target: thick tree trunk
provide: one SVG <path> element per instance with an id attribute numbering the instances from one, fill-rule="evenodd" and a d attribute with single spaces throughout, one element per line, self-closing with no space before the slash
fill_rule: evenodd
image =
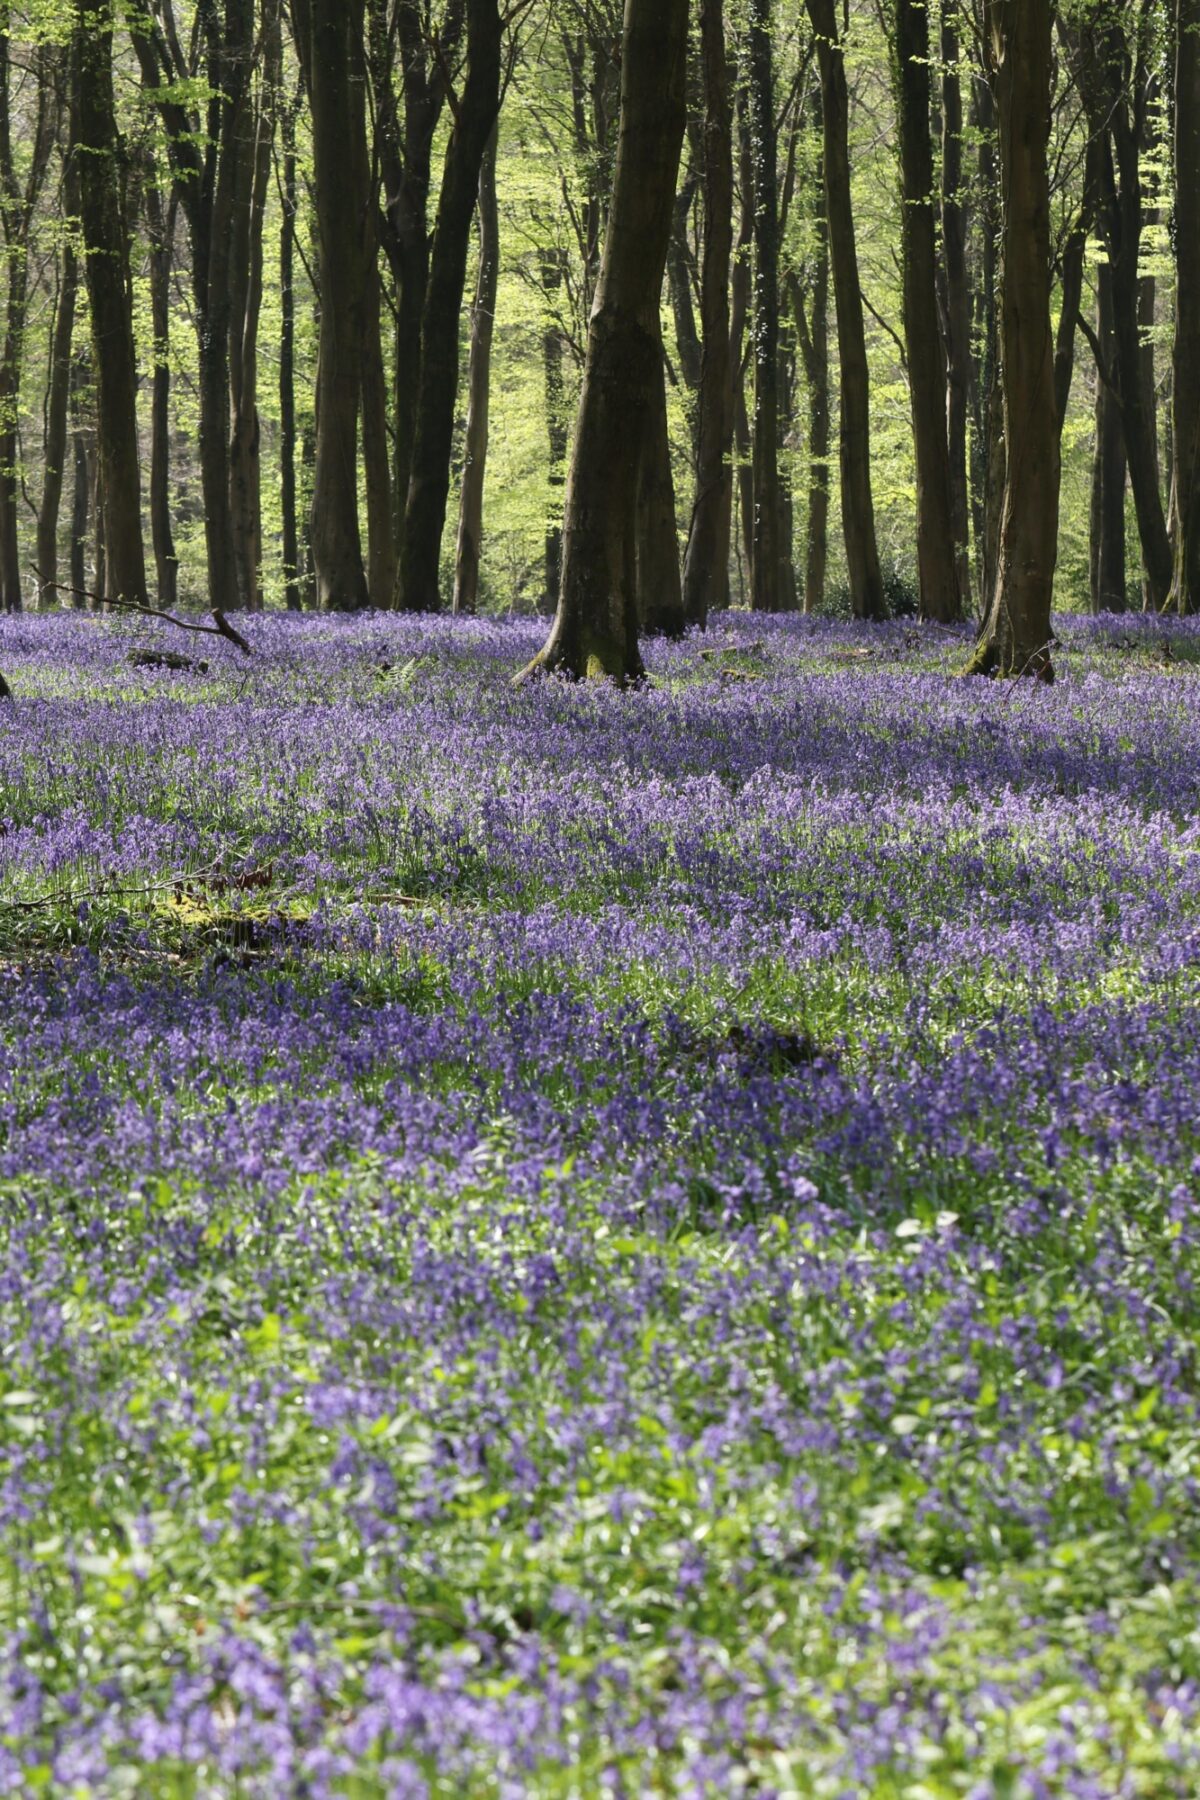
<path id="1" fill-rule="evenodd" d="M 918 558 L 921 618 L 945 623 L 959 620 L 962 611 L 952 505 L 946 417 L 946 376 L 937 305 L 937 261 L 931 121 L 930 41 L 925 0 L 896 0 L 895 25 L 896 94 L 899 124 L 902 213 L 903 309 L 916 465 Z"/>
<path id="2" fill-rule="evenodd" d="M 440 609 L 440 558 L 449 491 L 455 407 L 459 378 L 459 323 L 481 164 L 498 115 L 500 96 L 502 24 L 497 0 L 467 0 L 468 71 L 447 151 L 430 263 L 421 337 L 421 366 L 410 480 L 400 558 L 399 599 L 403 610 L 432 612 Z"/>
<path id="3" fill-rule="evenodd" d="M 941 51 L 943 70 L 941 96 L 942 139 L 941 212 L 945 292 L 946 423 L 952 517 L 962 612 L 970 612 L 972 605 L 972 576 L 970 550 L 970 492 L 968 476 L 967 439 L 971 351 L 970 295 L 966 254 L 967 220 L 963 194 L 963 106 L 958 64 L 960 55 L 959 0 L 943 0 Z"/>
<path id="4" fill-rule="evenodd" d="M 841 402 L 840 433 L 843 526 L 852 605 L 856 618 L 884 619 L 886 609 L 876 536 L 871 476 L 870 386 L 851 189 L 848 88 L 835 0 L 806 0 L 816 39 L 822 89 L 826 197 L 840 362 Z"/>
<path id="5" fill-rule="evenodd" d="M 987 22 L 997 101 L 1004 227 L 1003 332 L 1003 387 L 1007 463 L 996 588 L 971 668 L 979 673 L 1032 674 L 1052 681 L 1049 639 L 1059 513 L 1060 449 L 1054 385 L 1054 339 L 1051 321 L 1050 207 L 1048 161 L 1051 91 L 1052 17 L 1043 0 L 988 0 Z"/>
<path id="6" fill-rule="evenodd" d="M 63 247 L 58 296 L 53 330 L 49 387 L 47 397 L 43 488 L 37 523 L 37 563 L 41 606 L 57 604 L 58 560 L 58 534 L 67 450 L 69 409 L 72 372 L 72 346 L 77 305 L 78 261 L 74 247 L 69 240 Z M 72 218 L 77 215 L 77 207 L 68 203 Z"/>
<path id="7" fill-rule="evenodd" d="M 751 0 L 749 40 L 749 78 L 754 194 L 754 310 L 753 529 L 751 568 L 752 606 L 756 611 L 777 612 L 786 608 L 788 584 L 785 579 L 778 454 L 779 442 L 779 299 L 778 292 L 779 218 L 776 123 L 770 0 Z"/>
<path id="8" fill-rule="evenodd" d="M 149 493 L 152 543 L 155 557 L 158 604 L 169 610 L 176 606 L 178 565 L 173 538 L 170 497 L 170 413 L 171 375 L 170 354 L 171 304 L 170 285 L 173 263 L 176 205 L 173 195 L 165 211 L 153 179 L 147 182 L 145 198 L 150 241 L 149 254 L 152 320 L 154 336 L 151 453 Z"/>
<path id="9" fill-rule="evenodd" d="M 316 438 L 311 534 L 318 607 L 349 612 L 369 605 L 358 513 L 358 420 L 369 287 L 368 262 L 376 239 L 369 190 L 363 50 L 364 0 L 311 0 L 310 81 L 321 313 L 316 409 Z"/>
<path id="10" fill-rule="evenodd" d="M 1098 301 L 1097 340 L 1104 363 L 1096 372 L 1095 431 L 1091 501 L 1089 554 L 1091 603 L 1093 612 L 1123 612 L 1126 608 L 1126 565 L 1125 497 L 1127 474 L 1125 446 L 1118 398 L 1110 384 L 1114 352 L 1112 277 L 1110 265 L 1101 263 L 1097 270 Z"/>
<path id="11" fill-rule="evenodd" d="M 1174 350 L 1173 443 L 1177 527 L 1172 602 L 1179 613 L 1200 613 L 1200 0 L 1176 0 L 1176 54 L 1174 96 L 1175 245 L 1177 278 Z"/>
<path id="12" fill-rule="evenodd" d="M 565 512 L 563 580 L 556 617 L 545 647 L 529 668 L 560 669 L 576 677 L 608 677 L 624 683 L 643 674 L 637 632 L 635 557 L 638 459 L 629 450 L 644 443 L 653 418 L 656 384 L 662 384 L 661 299 L 679 160 L 685 127 L 688 0 L 625 0 L 619 144 L 605 250 L 590 323 L 583 388 Z"/>
<path id="13" fill-rule="evenodd" d="M 491 361 L 499 280 L 499 217 L 496 178 L 498 128 L 494 125 L 480 171 L 478 201 L 479 233 L 479 264 L 471 321 L 468 412 L 457 546 L 453 612 L 470 614 L 476 612 L 479 596 L 484 494 L 490 427 Z"/>
<path id="14" fill-rule="evenodd" d="M 696 490 L 683 577 L 684 612 L 688 622 L 705 628 L 709 612 L 729 605 L 729 562 L 732 509 L 732 388 L 729 289 L 733 236 L 732 112 L 722 0 L 702 0 L 700 23 L 704 88 L 703 148 L 704 166 L 704 242 L 701 289 L 703 343 L 697 411 L 697 459 Z"/>
<path id="15" fill-rule="evenodd" d="M 283 161 L 282 219 L 280 245 L 280 292 L 281 326 L 279 379 L 282 546 L 286 606 L 289 611 L 301 611 L 300 562 L 296 470 L 295 334 L 295 260 L 296 250 L 297 178 L 294 107 L 288 104 L 282 117 Z"/>
<path id="16" fill-rule="evenodd" d="M 74 137 L 80 152 L 80 210 L 98 400 L 99 484 L 102 492 L 106 590 L 113 597 L 146 604 L 148 597 L 141 520 L 141 490 L 136 409 L 137 377 L 131 305 L 128 226 L 124 213 L 120 179 L 121 151 L 115 112 L 112 64 L 113 14 L 111 3 L 98 7 L 89 0 L 76 0 L 74 19 Z"/>

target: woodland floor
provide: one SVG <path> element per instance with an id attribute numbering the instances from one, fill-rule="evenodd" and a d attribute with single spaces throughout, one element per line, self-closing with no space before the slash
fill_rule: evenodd
<path id="1" fill-rule="evenodd" d="M 64 615 L 0 621 L 0 665 L 17 695 L 0 733 L 0 1792 L 111 1796 L 567 1796 L 1186 1797 L 1200 1791 L 1200 630 L 1143 620 L 1065 624 L 1055 688 L 953 679 L 966 642 L 913 630 L 725 620 L 705 639 L 651 652 L 648 691 L 509 685 L 542 627 L 392 619 L 252 619 L 253 658 L 214 639 L 205 670 L 134 666 L 137 647 L 194 651 L 178 634 Z"/>

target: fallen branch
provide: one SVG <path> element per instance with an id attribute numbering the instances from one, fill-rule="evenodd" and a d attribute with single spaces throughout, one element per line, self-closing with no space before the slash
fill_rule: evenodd
<path id="1" fill-rule="evenodd" d="M 69 584 L 52 582 L 42 584 L 54 591 L 90 601 L 93 605 L 104 606 L 162 620 L 184 631 L 199 635 L 218 635 L 235 645 L 246 655 L 253 655 L 252 646 L 236 629 L 220 609 L 212 608 L 213 626 L 195 624 L 181 619 L 170 613 L 139 602 L 118 598 L 107 597 Z"/>
<path id="2" fill-rule="evenodd" d="M 95 900 L 117 900 L 141 898 L 170 889 L 178 889 L 182 881 L 199 881 L 220 873 L 221 865 L 217 864 L 186 878 L 176 874 L 161 881 L 135 888 L 122 888 L 103 885 L 86 890 L 67 889 L 41 895 L 29 900 L 0 900 L 0 912 L 33 912 L 61 905 L 77 906 Z"/>

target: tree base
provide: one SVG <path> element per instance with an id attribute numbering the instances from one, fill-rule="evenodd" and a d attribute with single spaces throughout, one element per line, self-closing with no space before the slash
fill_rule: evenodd
<path id="1" fill-rule="evenodd" d="M 1026 652 L 1014 646 L 1005 646 L 985 637 L 977 646 L 972 656 L 962 671 L 964 676 L 979 676 L 1004 679 L 1032 678 L 1046 685 L 1053 685 L 1056 679 L 1049 646 L 1043 645 L 1032 651 Z"/>

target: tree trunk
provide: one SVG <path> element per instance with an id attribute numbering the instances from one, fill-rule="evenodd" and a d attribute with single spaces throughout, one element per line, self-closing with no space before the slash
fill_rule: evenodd
<path id="1" fill-rule="evenodd" d="M 1130 478 L 1148 590 L 1155 608 L 1165 605 L 1171 591 L 1173 560 L 1160 483 L 1152 347 L 1148 356 L 1143 338 L 1145 292 L 1138 265 L 1145 224 L 1141 164 L 1148 145 L 1145 7 L 1133 24 L 1116 9 L 1092 30 L 1060 26 L 1097 150 L 1100 222 L 1112 273 L 1115 343 L 1115 377 L 1120 399 Z M 1138 42 L 1129 44 L 1131 27 Z"/>
<path id="2" fill-rule="evenodd" d="M 638 474 L 635 558 L 635 585 L 638 623 L 641 634 L 679 638 L 685 630 L 673 476 L 669 438 L 665 362 L 653 390 L 649 425 L 643 443 Z"/>
<path id="3" fill-rule="evenodd" d="M 112 72 L 113 18 L 111 3 L 97 9 L 89 0 L 76 0 L 74 20 L 74 137 L 80 152 L 80 210 L 98 399 L 99 482 L 102 496 L 106 592 L 140 604 L 148 601 L 141 518 L 141 490 L 136 409 L 137 377 L 131 305 L 128 225 L 124 215 L 120 176 L 122 150 L 116 122 Z"/>
<path id="4" fill-rule="evenodd" d="M 931 131 L 931 86 L 929 28 L 925 0 L 895 0 L 895 77 L 899 126 L 902 211 L 903 310 L 916 464 L 918 556 L 921 618 L 944 623 L 958 621 L 962 612 L 951 493 L 949 450 L 946 425 L 946 376 L 937 305 L 937 250 L 933 199 L 934 183 Z"/>
<path id="5" fill-rule="evenodd" d="M 1095 437 L 1092 480 L 1089 553 L 1091 602 L 1093 613 L 1126 611 L 1126 559 L 1125 498 L 1127 471 L 1124 439 L 1118 399 L 1110 384 L 1114 352 L 1112 273 L 1108 263 L 1101 263 L 1097 270 L 1098 301 L 1097 338 L 1104 364 L 1096 370 Z"/>
<path id="6" fill-rule="evenodd" d="M 541 609 L 550 616 L 554 613 L 561 584 L 562 548 L 562 524 L 561 493 L 565 486 L 569 431 L 565 395 L 563 332 L 548 303 L 561 289 L 564 277 L 564 253 L 552 249 L 541 253 L 541 286 L 548 302 L 542 332 L 542 351 L 549 460 L 548 473 L 551 497 L 546 520 L 544 550 L 544 589 Z"/>
<path id="7" fill-rule="evenodd" d="M 557 613 L 546 645 L 529 669 L 562 669 L 571 675 L 630 681 L 643 673 L 638 643 L 634 561 L 638 460 L 629 450 L 646 442 L 663 368 L 660 307 L 679 161 L 686 121 L 688 0 L 625 0 L 620 133 L 606 243 L 592 314 L 573 461 L 566 496 L 563 578 Z"/>
<path id="8" fill-rule="evenodd" d="M 749 40 L 749 78 L 754 195 L 754 331 L 755 397 L 753 427 L 753 530 L 751 572 L 752 605 L 755 611 L 778 612 L 786 607 L 787 591 L 783 568 L 785 549 L 782 538 L 778 453 L 779 441 L 779 304 L 778 289 L 779 221 L 776 124 L 770 0 L 751 0 Z"/>
<path id="9" fill-rule="evenodd" d="M 471 230 L 484 154 L 496 122 L 500 99 L 502 24 L 497 0 L 467 0 L 468 71 L 447 151 L 430 263 L 421 338 L 421 366 L 409 488 L 400 558 L 399 599 L 403 610 L 436 612 L 440 607 L 440 558 L 449 491 L 455 407 L 459 378 L 459 326 Z"/>
<path id="10" fill-rule="evenodd" d="M 704 246 L 701 282 L 702 354 L 697 411 L 697 461 L 696 490 L 683 577 L 684 612 L 688 622 L 705 628 L 709 612 L 729 605 L 729 560 L 732 511 L 732 390 L 729 289 L 733 236 L 732 113 L 722 0 L 702 0 L 700 21 L 704 87 Z"/>
<path id="11" fill-rule="evenodd" d="M 988 617 L 971 666 L 977 673 L 1030 674 L 1053 680 L 1049 646 L 1059 510 L 1060 450 L 1054 386 L 1054 338 L 1051 324 L 1050 203 L 1047 159 L 1051 116 L 1052 17 L 1043 0 L 988 0 L 986 19 L 995 75 L 1004 224 L 1003 333 L 1003 385 L 1007 469 L 1001 525 L 997 582 Z"/>
<path id="12" fill-rule="evenodd" d="M 376 248 L 368 259 L 362 380 L 363 435 L 363 459 L 367 514 L 367 563 L 368 585 L 372 605 L 383 610 L 392 605 L 396 581 L 396 543 L 393 519 L 388 421 L 388 387 L 382 350 L 381 317 L 382 292 Z"/>
<path id="13" fill-rule="evenodd" d="M 871 477 L 870 386 L 851 189 L 849 141 L 849 102 L 842 42 L 839 35 L 835 0 L 807 0 L 808 13 L 816 36 L 822 89 L 826 197 L 840 362 L 841 402 L 840 433 L 843 526 L 853 612 L 860 619 L 882 619 L 887 615 L 876 537 Z"/>
<path id="14" fill-rule="evenodd" d="M 34 52 L 35 89 L 33 118 L 27 113 L 18 123 L 31 140 L 29 162 L 21 180 L 14 163 L 10 106 L 10 39 L 9 10 L 6 5 L 0 15 L 0 207 L 6 247 L 7 298 L 4 338 L 0 358 L 0 611 L 19 612 L 23 605 L 18 510 L 21 493 L 20 446 L 20 405 L 29 296 L 31 238 L 34 213 L 47 168 L 54 134 L 54 110 L 50 103 L 45 51 Z"/>
<path id="15" fill-rule="evenodd" d="M 282 546 L 286 606 L 289 611 L 301 611 L 300 564 L 296 470 L 295 339 L 295 247 L 297 204 L 297 176 L 295 130 L 295 106 L 290 104 L 284 108 L 282 120 L 283 156 L 282 216 L 280 246 L 280 292 L 281 326 L 279 379 Z"/>
<path id="16" fill-rule="evenodd" d="M 1174 93 L 1175 241 L 1177 284 L 1174 350 L 1173 438 L 1177 528 L 1172 602 L 1179 613 L 1200 612 L 1200 0 L 1176 0 L 1176 55 Z"/>
<path id="17" fill-rule="evenodd" d="M 144 192 L 150 244 L 149 254 L 154 356 L 150 482 L 151 533 L 156 565 L 158 604 L 169 611 L 177 605 L 178 565 L 173 539 L 170 498 L 170 411 L 171 377 L 170 354 L 171 310 L 170 285 L 173 259 L 177 201 L 171 196 L 165 214 L 152 171 Z"/>
<path id="18" fill-rule="evenodd" d="M 247 91 L 237 124 L 238 183 L 235 216 L 235 245 L 230 274 L 231 299 L 230 310 L 230 500 L 239 606 L 259 611 L 264 603 L 262 575 L 261 428 L 258 405 L 257 365 L 264 268 L 263 227 L 282 74 L 282 39 L 277 0 L 264 0 L 264 70 L 256 107 Z"/>
<path id="19" fill-rule="evenodd" d="M 974 293 L 970 401 L 972 424 L 970 467 L 971 501 L 982 612 L 986 614 L 995 591 L 999 552 L 999 532 L 1005 474 L 1005 455 L 997 296 L 1000 283 L 999 243 L 1001 224 L 995 132 L 995 104 L 989 79 L 981 72 L 975 76 L 972 92 L 971 126 L 978 138 L 978 171 L 980 256 Z"/>
<path id="20" fill-rule="evenodd" d="M 703 362 L 703 350 L 697 328 L 693 295 L 694 260 L 689 239 L 689 223 L 698 179 L 693 171 L 683 184 L 676 198 L 667 268 L 667 282 L 675 328 L 675 336 L 685 409 L 690 433 L 694 468 L 698 461 L 699 410 L 698 405 Z"/>
<path id="21" fill-rule="evenodd" d="M 480 246 L 476 290 L 471 316 L 468 413 L 457 547 L 453 612 L 472 614 L 478 609 L 484 494 L 490 424 L 491 360 L 499 279 L 499 218 L 496 177 L 498 127 L 494 126 L 480 170 L 478 204 Z"/>
<path id="22" fill-rule="evenodd" d="M 364 0 L 311 0 L 309 81 L 311 102 L 321 313 L 316 406 L 316 448 L 311 520 L 311 540 L 319 608 L 351 612 L 370 605 L 358 514 L 358 422 L 369 285 L 368 261 L 375 241 L 375 221 L 371 215 L 363 55 Z"/>
<path id="23" fill-rule="evenodd" d="M 745 337 L 750 314 L 752 291 L 751 259 L 754 225 L 753 178 L 753 152 L 743 90 L 738 109 L 740 175 L 742 204 L 731 282 L 731 372 L 738 533 L 740 601 L 747 599 L 742 569 L 752 566 L 754 511 L 750 423 L 745 390 L 746 364 Z"/>
<path id="24" fill-rule="evenodd" d="M 966 254 L 967 221 L 963 193 L 963 103 L 958 66 L 960 51 L 958 0 L 944 0 L 941 37 L 942 79 L 942 165 L 941 206 L 945 291 L 946 427 L 952 515 L 961 609 L 968 613 L 972 606 L 972 578 L 970 548 L 970 493 L 968 477 L 967 434 L 971 350 L 970 298 Z"/>
<path id="25" fill-rule="evenodd" d="M 84 591 L 87 586 L 87 552 L 95 456 L 93 435 L 84 414 L 83 391 L 89 384 L 88 353 L 84 350 L 72 362 L 70 387 L 71 397 L 74 478 L 70 549 L 70 582 L 72 590 L 71 603 L 76 610 L 85 607 Z"/>
<path id="26" fill-rule="evenodd" d="M 72 372 L 72 344 L 77 307 L 78 263 L 74 247 L 69 240 L 64 244 L 52 343 L 49 389 L 47 398 L 43 488 L 37 523 L 37 562 L 41 606 L 57 604 L 58 560 L 58 531 L 67 452 L 68 420 Z M 77 217 L 77 205 L 67 201 L 71 218 Z"/>

